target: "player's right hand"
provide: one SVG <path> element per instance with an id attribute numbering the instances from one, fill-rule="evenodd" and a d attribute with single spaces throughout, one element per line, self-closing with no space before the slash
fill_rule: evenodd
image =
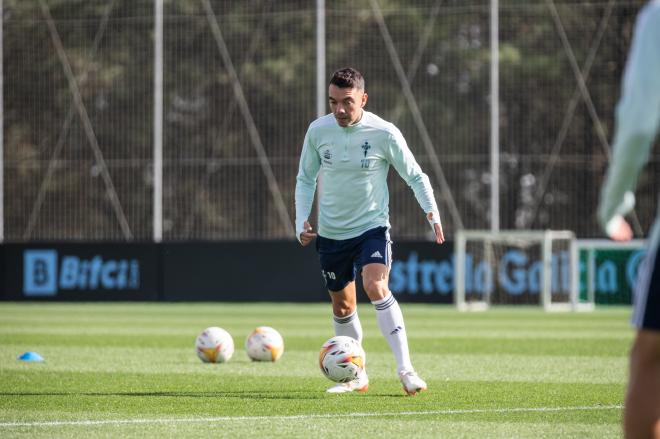
<path id="1" fill-rule="evenodd" d="M 633 237 L 633 233 L 631 227 L 627 221 L 620 215 L 616 215 L 606 224 L 606 233 L 612 240 L 622 242 L 630 241 Z"/>
<path id="2" fill-rule="evenodd" d="M 308 221 L 304 221 L 304 230 L 300 235 L 300 241 L 302 245 L 302 246 L 306 246 L 316 238 L 317 234 L 312 232 L 312 227 Z"/>

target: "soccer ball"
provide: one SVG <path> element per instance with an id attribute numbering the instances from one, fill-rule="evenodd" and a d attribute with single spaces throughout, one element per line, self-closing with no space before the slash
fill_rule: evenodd
<path id="1" fill-rule="evenodd" d="M 234 352 L 234 343 L 230 334 L 222 328 L 216 327 L 209 327 L 202 332 L 196 339 L 196 351 L 198 356 L 203 362 L 210 363 L 223 363 L 229 361 Z"/>
<path id="2" fill-rule="evenodd" d="M 255 329 L 247 338 L 245 342 L 245 349 L 249 358 L 255 361 L 276 361 L 282 356 L 284 349 L 284 344 L 283 339 L 278 331 L 268 326 L 260 326 Z"/>
<path id="3" fill-rule="evenodd" d="M 366 359 L 365 352 L 358 341 L 348 336 L 335 336 L 324 343 L 319 354 L 319 365 L 321 370 L 327 378 L 333 381 L 342 383 L 351 381 L 357 378 L 360 373 L 364 370 Z"/>

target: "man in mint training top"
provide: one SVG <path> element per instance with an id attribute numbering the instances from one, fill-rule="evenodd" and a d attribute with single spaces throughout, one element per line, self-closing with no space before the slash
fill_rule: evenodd
<path id="1" fill-rule="evenodd" d="M 599 221 L 612 239 L 622 241 L 630 240 L 633 232 L 623 216 L 634 207 L 634 191 L 641 168 L 648 160 L 660 121 L 660 0 L 656 0 L 648 3 L 638 16 L 632 45 L 623 80 L 622 94 L 616 112 L 616 128 L 611 162 L 602 191 L 598 215 Z M 660 237 L 660 214 L 656 219 L 648 241 L 647 255 L 640 269 L 635 287 L 634 307 L 632 321 L 638 331 L 631 353 L 630 374 L 625 407 L 624 423 L 625 437 L 630 438 L 660 438 L 660 259 L 657 254 Z"/>
<path id="2" fill-rule="evenodd" d="M 329 85 L 329 102 L 332 113 L 321 117 L 310 124 L 303 144 L 295 193 L 297 238 L 304 247 L 315 240 L 321 268 L 332 302 L 335 334 L 349 336 L 362 342 L 362 330 L 356 307 L 355 276 L 360 269 L 365 290 L 376 311 L 378 324 L 396 359 L 398 375 L 405 392 L 411 396 L 426 389 L 427 385 L 416 373 L 411 363 L 404 321 L 399 305 L 389 289 L 388 282 L 391 263 L 391 241 L 389 235 L 389 196 L 386 179 L 391 164 L 412 189 L 435 235 L 435 241 L 439 244 L 445 242 L 437 207 L 428 178 L 419 167 L 400 132 L 394 125 L 363 109 L 368 99 L 363 76 L 353 68 L 345 68 L 334 72 Z M 366 371 L 354 381 L 338 384 L 328 389 L 329 393 L 339 393 L 368 390 L 368 380 Z M 318 234 L 314 232 L 308 220 L 311 211 L 319 173 L 323 175 L 319 193 Z"/>

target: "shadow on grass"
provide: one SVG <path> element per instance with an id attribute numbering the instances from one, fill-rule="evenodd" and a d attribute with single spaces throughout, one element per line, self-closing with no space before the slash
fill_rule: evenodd
<path id="1" fill-rule="evenodd" d="M 51 392 L 47 391 L 41 392 L 0 392 L 0 396 L 7 397 L 37 397 L 51 396 L 58 397 L 62 396 L 115 397 L 178 397 L 201 398 L 221 398 L 287 400 L 318 400 L 326 398 L 341 398 L 351 395 L 331 395 L 321 391 L 317 393 L 310 394 L 310 391 L 292 391 L 280 392 L 274 391 L 270 392 L 242 390 L 243 391 L 205 392 L 157 391 L 151 392 Z M 383 393 L 366 393 L 357 395 L 362 398 L 378 397 L 379 398 L 403 398 L 407 396 L 403 394 Z"/>

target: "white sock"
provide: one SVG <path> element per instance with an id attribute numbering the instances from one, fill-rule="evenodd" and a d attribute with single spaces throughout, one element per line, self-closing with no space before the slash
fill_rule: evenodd
<path id="1" fill-rule="evenodd" d="M 360 343 L 362 343 L 363 333 L 360 321 L 356 309 L 353 313 L 345 317 L 333 316 L 333 324 L 335 332 L 335 335 L 348 336 L 353 338 Z"/>
<path id="2" fill-rule="evenodd" d="M 413 370 L 410 358 L 406 332 L 402 313 L 398 303 L 391 293 L 383 299 L 372 302 L 376 310 L 377 319 L 381 332 L 388 342 L 396 360 L 397 366 L 397 373 L 406 370 Z"/>

